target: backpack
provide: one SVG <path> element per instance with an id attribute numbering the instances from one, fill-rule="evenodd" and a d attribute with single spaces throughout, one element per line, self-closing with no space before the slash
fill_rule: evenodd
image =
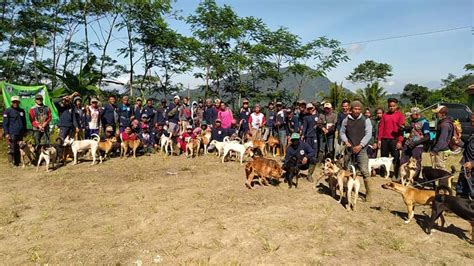
<path id="1" fill-rule="evenodd" d="M 177 113 L 178 111 L 179 106 L 177 106 L 171 110 L 167 113 L 167 117 L 170 118 L 174 117 Z"/>
<path id="2" fill-rule="evenodd" d="M 461 124 L 458 119 L 453 122 L 449 122 L 452 124 L 453 128 L 453 135 L 450 139 L 448 145 L 451 151 L 455 152 L 455 153 L 460 151 L 463 145 L 461 138 L 462 129 Z"/>

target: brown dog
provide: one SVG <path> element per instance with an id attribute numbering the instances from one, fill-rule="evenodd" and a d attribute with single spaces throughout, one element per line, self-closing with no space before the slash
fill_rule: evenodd
<path id="1" fill-rule="evenodd" d="M 28 163 L 31 164 L 35 158 L 35 149 L 33 145 L 30 142 L 26 141 L 20 141 L 18 145 L 19 145 L 20 151 L 21 160 L 22 164 L 22 168 L 25 168 L 26 164 L 26 158 L 28 158 Z"/>
<path id="2" fill-rule="evenodd" d="M 255 159 L 247 163 L 245 169 L 246 175 L 246 179 L 247 179 L 245 184 L 247 188 L 252 189 L 252 182 L 254 177 L 258 175 L 258 180 L 260 185 L 268 185 L 269 179 L 279 180 L 282 175 L 283 171 L 280 165 L 274 160 L 261 157 L 256 157 Z"/>
<path id="3" fill-rule="evenodd" d="M 416 174 L 417 168 L 417 163 L 416 159 L 412 158 L 410 158 L 408 162 L 400 166 L 400 173 L 401 181 L 403 185 L 412 185 L 414 182 L 414 178 Z"/>
<path id="4" fill-rule="evenodd" d="M 116 137 L 112 137 L 103 141 L 99 141 L 98 145 L 98 149 L 101 151 L 104 151 L 105 154 L 103 158 L 100 154 L 99 160 L 100 158 L 100 163 L 102 163 L 103 159 L 105 159 L 110 153 L 114 145 L 117 141 L 117 139 Z"/>
<path id="5" fill-rule="evenodd" d="M 128 150 L 129 148 L 132 149 L 133 153 L 133 157 L 136 158 L 136 151 L 141 144 L 141 141 L 138 139 L 134 140 L 130 140 L 124 141 L 121 143 L 121 157 L 125 156 L 123 155 L 128 155 Z"/>
<path id="6" fill-rule="evenodd" d="M 344 184 L 348 184 L 349 178 L 356 180 L 355 174 L 355 170 L 352 172 L 341 169 L 329 158 L 326 158 L 324 166 L 324 175 L 328 177 L 329 188 L 331 189 L 331 197 L 336 198 L 337 194 L 337 190 L 339 190 L 340 197 L 337 203 L 341 203 L 344 193 Z M 348 202 L 350 203 L 349 197 L 350 193 L 348 193 Z M 358 194 L 358 190 L 357 188 L 356 199 Z"/>
<path id="7" fill-rule="evenodd" d="M 278 138 L 277 138 L 273 136 L 269 136 L 267 141 L 266 143 L 269 150 L 272 154 L 274 158 L 275 157 L 277 156 L 277 151 L 279 146 L 279 142 Z"/>
<path id="8" fill-rule="evenodd" d="M 194 157 L 195 152 L 199 157 L 199 151 L 201 140 L 200 138 L 193 139 L 189 138 L 190 139 L 186 139 L 186 157 Z"/>
<path id="9" fill-rule="evenodd" d="M 405 219 L 405 223 L 409 223 L 414 216 L 414 205 L 430 205 L 433 201 L 435 197 L 435 190 L 424 190 L 418 189 L 393 182 L 388 183 L 384 184 L 383 183 L 382 188 L 391 190 L 396 192 L 402 195 L 404 201 L 407 207 L 408 216 L 406 221 Z"/>
<path id="10" fill-rule="evenodd" d="M 260 150 L 262 155 L 265 156 L 266 154 L 266 142 L 262 140 L 252 140 L 253 146 L 253 150 L 258 149 Z"/>

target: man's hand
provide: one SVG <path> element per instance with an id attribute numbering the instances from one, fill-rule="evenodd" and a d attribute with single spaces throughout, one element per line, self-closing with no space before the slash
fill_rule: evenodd
<path id="1" fill-rule="evenodd" d="M 343 142 L 345 143 L 346 147 L 350 147 L 348 148 L 352 147 L 351 143 L 348 141 Z"/>
<path id="2" fill-rule="evenodd" d="M 323 129 L 322 127 L 322 129 L 325 135 L 326 134 L 328 133 L 328 129 L 324 127 Z"/>
<path id="3" fill-rule="evenodd" d="M 354 146 L 352 149 L 352 152 L 356 154 L 358 154 L 362 148 L 362 146 L 360 145 L 356 145 L 358 146 Z"/>
<path id="4" fill-rule="evenodd" d="M 306 164 L 308 161 L 307 157 L 304 157 L 302 160 L 302 164 Z"/>
<path id="5" fill-rule="evenodd" d="M 462 166 L 467 170 L 472 170 L 472 166 L 473 166 L 471 162 L 467 162 Z"/>
<path id="6" fill-rule="evenodd" d="M 398 142 L 397 141 L 396 148 L 398 150 L 402 149 L 402 143 Z"/>
<path id="7" fill-rule="evenodd" d="M 381 141 L 377 141 L 377 147 L 379 147 L 380 149 L 381 145 Z"/>

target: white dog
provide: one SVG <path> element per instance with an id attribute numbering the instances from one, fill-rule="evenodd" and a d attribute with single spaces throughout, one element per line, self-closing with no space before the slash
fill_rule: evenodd
<path id="1" fill-rule="evenodd" d="M 242 144 L 241 144 L 237 142 L 229 141 L 231 142 L 226 142 L 223 149 L 224 149 L 222 160 L 222 164 L 223 162 L 224 164 L 225 158 L 230 152 L 231 151 L 237 152 L 239 154 L 240 158 L 240 164 L 243 164 L 243 158 L 245 153 L 247 149 L 252 148 L 253 148 L 253 143 L 250 141 L 246 143 Z"/>
<path id="2" fill-rule="evenodd" d="M 96 161 L 96 157 L 98 150 L 98 144 L 100 139 L 98 135 L 97 134 L 93 134 L 93 139 L 85 140 L 79 140 L 75 141 L 73 138 L 69 138 L 69 135 L 64 141 L 64 146 L 70 145 L 74 156 L 74 160 L 73 165 L 77 164 L 77 156 L 78 152 L 81 152 L 88 151 L 90 148 L 93 160 L 91 164 L 92 165 L 94 165 Z"/>
<path id="3" fill-rule="evenodd" d="M 385 157 L 379 157 L 381 158 L 369 159 L 368 162 L 368 168 L 369 172 L 372 172 L 372 169 L 378 169 L 382 166 L 386 167 L 385 168 L 386 174 L 385 178 L 389 178 L 390 169 L 391 169 L 393 162 L 393 158 Z"/>
<path id="4" fill-rule="evenodd" d="M 52 146 L 48 148 L 41 148 L 41 151 L 40 151 L 38 160 L 37 165 L 36 172 L 38 172 L 39 168 L 40 165 L 43 160 L 45 160 L 45 164 L 46 172 L 49 172 L 49 165 L 51 161 L 53 169 L 55 168 L 55 164 L 57 155 L 57 153 L 56 149 Z"/>
<path id="5" fill-rule="evenodd" d="M 347 186 L 347 193 L 348 207 L 355 211 L 356 209 L 356 204 L 360 188 L 360 178 L 356 176 L 355 168 L 352 164 L 351 166 L 352 170 L 352 176 L 348 177 Z M 352 202 L 352 194 L 351 196 L 353 189 L 354 191 L 354 199 Z"/>
<path id="6" fill-rule="evenodd" d="M 220 157 L 224 150 L 225 149 L 223 149 L 226 144 L 226 142 L 221 142 L 216 140 L 212 140 L 209 144 L 210 147 L 215 147 L 217 152 L 218 153 L 216 153 L 218 157 Z"/>
<path id="7" fill-rule="evenodd" d="M 164 151 L 167 156 L 170 151 L 172 155 L 173 153 L 173 143 L 171 137 L 172 136 L 168 137 L 163 134 L 160 138 L 160 147 L 161 145 L 160 151 L 162 152 Z"/>

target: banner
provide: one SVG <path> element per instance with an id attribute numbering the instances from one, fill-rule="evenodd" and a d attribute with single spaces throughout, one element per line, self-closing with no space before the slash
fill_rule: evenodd
<path id="1" fill-rule="evenodd" d="M 0 87 L 2 92 L 5 108 L 9 108 L 11 105 L 11 96 L 20 96 L 20 107 L 25 110 L 28 115 L 26 115 L 27 127 L 28 129 L 32 129 L 31 123 L 29 117 L 29 111 L 35 104 L 35 95 L 40 93 L 43 97 L 43 101 L 44 105 L 48 106 L 51 110 L 52 119 L 50 125 L 56 125 L 59 119 L 58 112 L 56 108 L 50 98 L 47 90 L 46 86 L 42 85 L 38 86 L 22 86 L 8 83 L 4 82 L 0 82 Z"/>

